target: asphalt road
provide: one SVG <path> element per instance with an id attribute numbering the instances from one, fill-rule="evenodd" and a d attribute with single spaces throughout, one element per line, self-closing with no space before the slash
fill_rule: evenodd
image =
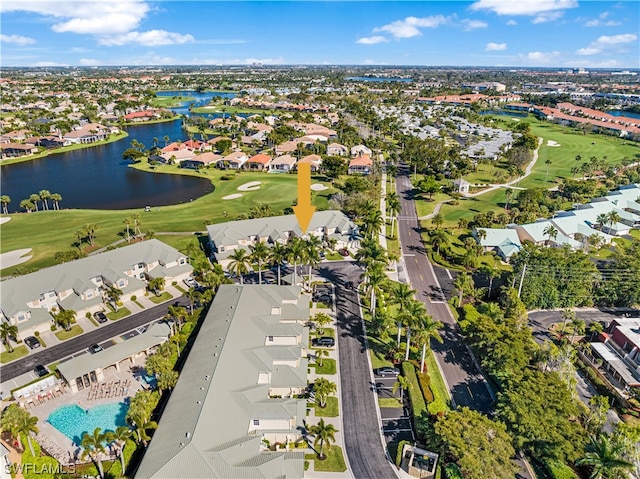
<path id="1" fill-rule="evenodd" d="M 190 303 L 186 298 L 182 297 L 173 301 L 149 308 L 139 313 L 99 327 L 99 329 L 80 335 L 55 346 L 45 348 L 36 353 L 30 354 L 24 358 L 1 367 L 0 372 L 3 381 L 7 381 L 34 369 L 37 364 L 46 365 L 58 361 L 71 355 L 87 349 L 91 344 L 103 342 L 163 317 L 167 314 L 168 306 L 173 305 L 177 302 L 182 306 L 186 306 Z"/>
<path id="2" fill-rule="evenodd" d="M 476 366 L 470 354 L 446 302 L 445 292 L 441 288 L 433 267 L 429 261 L 420 234 L 420 229 L 412 192 L 413 188 L 406 167 L 400 167 L 396 183 L 398 195 L 403 206 L 398 220 L 400 240 L 407 274 L 412 286 L 417 292 L 417 298 L 425 304 L 430 315 L 443 323 L 442 336 L 445 341 L 441 344 L 432 340 L 432 348 L 451 394 L 455 406 L 466 406 L 485 413 L 491 410 L 493 400 L 489 392 L 489 386 L 482 374 Z"/>
<path id="3" fill-rule="evenodd" d="M 343 287 L 344 281 L 357 281 L 362 273 L 360 267 L 348 262 L 323 264 L 318 269 L 319 274 L 335 284 L 336 288 L 336 310 L 342 404 L 344 447 L 353 474 L 356 479 L 388 478 L 397 477 L 395 471 L 387 459 L 382 442 L 377 415 L 376 392 L 372 381 L 359 306 L 359 299 L 356 293 Z"/>

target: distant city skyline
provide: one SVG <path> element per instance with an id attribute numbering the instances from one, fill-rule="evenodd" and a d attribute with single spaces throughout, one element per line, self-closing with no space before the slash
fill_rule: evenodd
<path id="1" fill-rule="evenodd" d="M 243 2 L 112 0 L 85 1 L 79 0 L 8 0 L 0 3 L 2 29 L 0 34 L 1 66 L 232 65 L 258 64 L 464 66 L 640 69 L 640 44 L 639 39 L 640 10 L 637 1 L 513 0 L 369 2 L 359 1 Z"/>

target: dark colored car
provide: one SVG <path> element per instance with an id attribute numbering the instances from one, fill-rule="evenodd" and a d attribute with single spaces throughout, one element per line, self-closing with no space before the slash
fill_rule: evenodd
<path id="1" fill-rule="evenodd" d="M 97 311 L 99 312 L 94 313 L 94 317 L 98 322 L 99 323 L 104 323 L 108 321 L 108 319 L 105 313 L 101 311 Z"/>
<path id="2" fill-rule="evenodd" d="M 399 375 L 400 371 L 396 368 L 392 367 L 382 367 L 374 370 L 374 372 L 377 376 L 384 377 L 391 376 L 395 377 Z"/>
<path id="3" fill-rule="evenodd" d="M 344 285 L 346 289 L 352 290 L 356 287 L 355 286 L 354 282 L 350 281 L 347 281 Z"/>
<path id="4" fill-rule="evenodd" d="M 90 345 L 88 349 L 91 354 L 94 354 L 104 350 L 103 349 L 99 344 L 95 343 L 95 344 Z"/>
<path id="5" fill-rule="evenodd" d="M 315 338 L 311 341 L 313 346 L 322 347 L 332 347 L 336 344 L 334 338 L 330 337 L 321 337 L 319 338 Z"/>
<path id="6" fill-rule="evenodd" d="M 33 336 L 30 336 L 24 339 L 24 343 L 31 349 L 35 349 L 40 347 L 42 345 L 41 344 L 37 338 Z"/>
<path id="7" fill-rule="evenodd" d="M 42 377 L 45 376 L 50 373 L 49 372 L 46 367 L 40 364 L 39 364 L 34 368 L 34 372 L 38 377 Z"/>
<path id="8" fill-rule="evenodd" d="M 341 248 L 343 249 L 338 250 L 338 252 L 341 256 L 346 257 L 350 256 L 349 255 L 349 251 L 345 248 Z"/>
<path id="9" fill-rule="evenodd" d="M 326 258 L 326 256 L 324 251 L 319 251 L 319 256 L 321 260 L 327 259 Z"/>

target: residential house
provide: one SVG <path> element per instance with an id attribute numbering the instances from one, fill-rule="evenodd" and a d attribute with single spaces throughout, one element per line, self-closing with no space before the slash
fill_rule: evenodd
<path id="1" fill-rule="evenodd" d="M 310 315 L 308 298 L 297 287 L 265 285 L 222 285 L 217 292 L 183 367 L 177 383 L 164 409 L 158 426 L 136 472 L 137 479 L 155 479 L 180 477 L 225 478 L 259 478 L 302 479 L 304 475 L 304 451 L 270 450 L 264 444 L 285 444 L 302 441 L 308 400 L 295 397 L 307 387 L 309 331 L 304 325 Z"/>
<path id="2" fill-rule="evenodd" d="M 322 158 L 318 155 L 308 155 L 304 157 L 298 161 L 296 166 L 302 164 L 310 164 L 310 168 L 311 172 L 318 172 L 320 168 L 322 162 Z"/>
<path id="3" fill-rule="evenodd" d="M 36 146 L 28 144 L 9 143 L 0 144 L 0 159 L 3 159 L 19 157 L 37 153 L 38 149 Z"/>
<path id="4" fill-rule="evenodd" d="M 357 174 L 368 175 L 372 173 L 373 167 L 373 163 L 371 157 L 367 155 L 362 155 L 351 159 L 348 168 L 348 174 Z"/>
<path id="5" fill-rule="evenodd" d="M 473 230 L 472 234 L 476 240 L 483 248 L 485 252 L 491 251 L 496 253 L 503 261 L 508 262 L 513 254 L 517 253 L 523 247 L 516 231 L 512 229 L 505 229 L 483 228 Z"/>
<path id="6" fill-rule="evenodd" d="M 270 165 L 272 161 L 272 157 L 266 154 L 260 153 L 249 158 L 243 166 L 243 168 L 251 170 L 255 170 L 264 171 L 268 170 Z"/>
<path id="7" fill-rule="evenodd" d="M 144 295 L 147 278 L 163 277 L 167 282 L 183 280 L 193 271 L 185 255 L 156 239 L 152 239 L 70 262 L 43 269 L 39 271 L 3 281 L 0 290 L 0 319 L 18 326 L 20 335 L 24 337 L 37 331 L 45 332 L 53 322 L 51 312 L 62 310 L 74 310 L 80 318 L 88 312 L 93 313 L 105 307 L 103 295 L 106 288 L 112 286 L 122 290 L 121 300 L 128 301 L 134 295 Z"/>
<path id="8" fill-rule="evenodd" d="M 25 140 L 25 144 L 29 144 L 45 148 L 55 148 L 72 145 L 70 141 L 57 136 L 45 136 L 43 137 L 35 137 L 29 138 Z"/>
<path id="9" fill-rule="evenodd" d="M 272 160 L 269 166 L 269 173 L 287 173 L 291 171 L 295 166 L 297 162 L 296 158 L 290 155 L 282 155 Z"/>
<path id="10" fill-rule="evenodd" d="M 180 164 L 184 161 L 191 160 L 196 156 L 195 152 L 187 149 L 179 149 L 181 150 L 165 152 L 151 158 L 149 159 L 153 160 L 158 161 L 162 163 L 169 164 Z"/>
<path id="11" fill-rule="evenodd" d="M 330 143 L 327 147 L 327 155 L 332 156 L 348 156 L 349 152 L 349 150 L 346 146 L 336 143 Z"/>
<path id="12" fill-rule="evenodd" d="M 241 151 L 237 151 L 223 157 L 217 161 L 216 166 L 222 169 L 240 169 L 248 159 L 247 155 Z"/>
<path id="13" fill-rule="evenodd" d="M 180 168 L 185 168 L 198 169 L 212 165 L 216 165 L 218 161 L 224 158 L 220 155 L 210 152 L 206 152 L 189 159 L 185 160 L 180 163 Z"/>
<path id="14" fill-rule="evenodd" d="M 84 144 L 93 143 L 107 139 L 110 131 L 105 127 L 99 124 L 91 123 L 83 126 L 63 135 L 63 139 L 67 140 L 74 144 Z"/>
<path id="15" fill-rule="evenodd" d="M 277 156 L 288 153 L 293 153 L 298 149 L 298 145 L 302 144 L 304 147 L 314 144 L 314 140 L 302 137 L 293 140 L 287 141 L 275 147 L 275 152 Z"/>
<path id="16" fill-rule="evenodd" d="M 351 157 L 354 158 L 360 156 L 367 155 L 370 157 L 372 156 L 372 152 L 370 149 L 363 145 L 356 145 L 351 148 Z"/>
<path id="17" fill-rule="evenodd" d="M 138 111 L 127 114 L 123 117 L 125 121 L 130 122 L 143 122 L 157 119 L 160 115 L 156 111 L 152 110 L 146 110 L 144 111 Z"/>

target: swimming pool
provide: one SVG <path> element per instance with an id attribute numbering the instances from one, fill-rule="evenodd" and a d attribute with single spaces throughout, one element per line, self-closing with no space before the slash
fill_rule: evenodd
<path id="1" fill-rule="evenodd" d="M 126 426 L 125 418 L 129 405 L 123 402 L 116 402 L 93 407 L 87 410 L 75 404 L 71 405 L 63 406 L 53 411 L 48 418 L 48 422 L 70 439 L 77 445 L 80 445 L 84 433 L 87 432 L 91 434 L 97 427 L 101 428 L 101 432 L 110 431 L 114 431 L 119 426 Z"/>

